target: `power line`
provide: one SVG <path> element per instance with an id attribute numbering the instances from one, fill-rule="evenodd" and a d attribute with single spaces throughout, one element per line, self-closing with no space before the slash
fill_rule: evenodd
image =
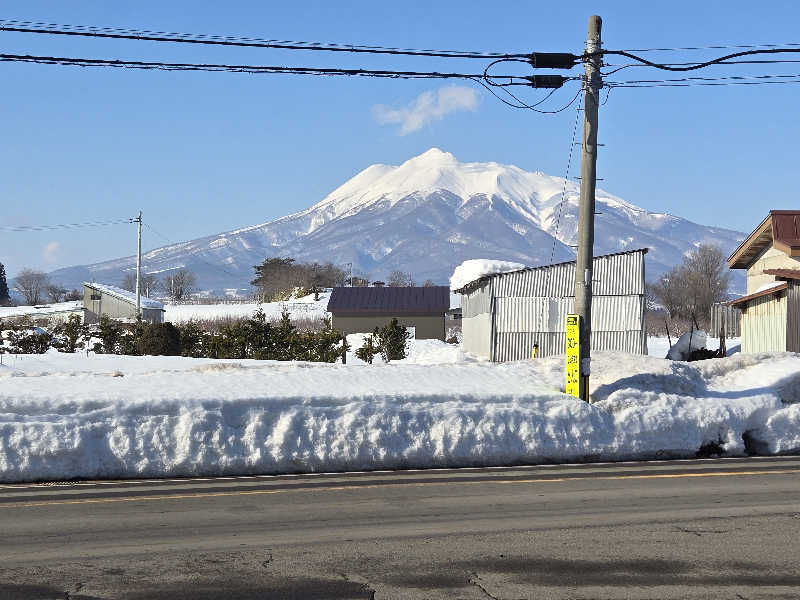
<path id="1" fill-rule="evenodd" d="M 784 43 L 780 44 L 742 44 L 701 46 L 685 47 L 659 48 L 629 49 L 624 49 L 629 52 L 642 52 L 665 51 L 692 51 L 722 49 L 747 49 L 770 48 L 800 46 L 800 43 Z"/>
<path id="2" fill-rule="evenodd" d="M 672 79 L 650 80 L 633 80 L 618 82 L 610 81 L 606 83 L 634 84 L 664 83 L 669 82 L 688 82 L 701 81 L 756 80 L 781 79 L 795 79 L 800 78 L 800 74 L 765 74 L 763 75 L 736 75 L 732 76 L 702 77 L 697 76 Z"/>
<path id="3" fill-rule="evenodd" d="M 499 53 L 450 50 L 414 49 L 331 43 L 297 41 L 182 33 L 161 32 L 123 28 L 97 27 L 74 25 L 53 24 L 24 21 L 0 20 L 0 31 L 99 38 L 225 46 L 355 53 L 472 59 L 511 58 L 527 58 L 528 54 Z"/>
<path id="4" fill-rule="evenodd" d="M 733 53 L 707 61 L 694 63 L 687 66 L 672 66 L 668 64 L 654 62 L 623 50 L 602 50 L 592 53 L 584 53 L 581 59 L 586 60 L 599 56 L 614 55 L 624 56 L 647 66 L 663 70 L 681 72 L 696 70 L 735 58 L 746 56 L 768 54 L 795 53 L 800 53 L 800 48 L 769 48 L 765 49 L 749 50 Z"/>
<path id="5" fill-rule="evenodd" d="M 43 225 L 0 226 L 0 231 L 7 232 L 49 231 L 53 230 L 72 229 L 107 226 L 133 223 L 132 219 L 121 219 L 105 220 L 77 223 L 71 223 Z"/>
<path id="6" fill-rule="evenodd" d="M 191 257 L 197 260 L 232 277 L 240 277 L 240 275 L 231 272 L 218 265 L 212 263 L 204 259 L 197 253 L 193 253 Z M 150 225 L 147 223 L 143 223 L 144 226 L 163 239 L 170 245 L 178 245 L 163 234 L 156 230 Z"/>
<path id="7" fill-rule="evenodd" d="M 484 74 L 472 74 L 445 72 L 398 71 L 386 70 L 301 67 L 200 63 L 177 63 L 117 60 L 85 58 L 6 54 L 0 54 L 0 62 L 21 62 L 69 66 L 118 68 L 151 70 L 229 72 L 256 74 L 291 74 L 329 76 L 355 76 L 406 79 L 469 79 L 482 78 Z M 525 78 L 517 76 L 501 76 L 508 79 L 526 80 Z M 532 85 L 529 81 L 519 85 Z"/>
<path id="8" fill-rule="evenodd" d="M 783 85 L 800 83 L 800 78 L 788 80 L 746 81 L 731 81 L 709 82 L 687 82 L 681 83 L 679 82 L 671 83 L 667 80 L 658 83 L 640 84 L 635 83 L 631 84 L 608 82 L 607 85 L 612 88 L 625 88 L 629 89 L 640 88 L 667 87 L 690 87 L 713 86 L 755 85 Z"/>

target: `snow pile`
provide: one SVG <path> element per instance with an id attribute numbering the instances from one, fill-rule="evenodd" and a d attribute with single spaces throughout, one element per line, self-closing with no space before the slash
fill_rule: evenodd
<path id="1" fill-rule="evenodd" d="M 707 335 L 705 331 L 701 330 L 694 330 L 685 333 L 676 341 L 667 354 L 666 358 L 672 360 L 688 360 L 693 351 L 706 348 Z"/>
<path id="2" fill-rule="evenodd" d="M 526 266 L 520 263 L 507 261 L 483 259 L 471 259 L 463 262 L 455 268 L 450 280 L 450 286 L 451 290 L 458 290 L 470 283 L 485 276 L 521 270 Z"/>
<path id="3" fill-rule="evenodd" d="M 592 394 L 597 403 L 590 405 L 559 393 L 564 378 L 563 357 L 502 364 L 463 361 L 441 342 L 421 341 L 409 360 L 371 365 L 221 361 L 172 357 L 134 357 L 51 353 L 43 356 L 5 356 L 0 371 L 0 481 L 113 477 L 209 475 L 438 467 L 619 459 L 693 457 L 702 446 L 727 454 L 800 452 L 800 354 L 740 355 L 718 360 L 689 363 L 614 353 L 599 353 L 593 361 Z"/>

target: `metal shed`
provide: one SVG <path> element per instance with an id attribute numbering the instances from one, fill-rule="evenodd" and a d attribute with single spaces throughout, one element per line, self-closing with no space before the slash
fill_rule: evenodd
<path id="1" fill-rule="evenodd" d="M 565 317 L 574 311 L 575 261 L 485 276 L 457 290 L 462 293 L 462 325 L 464 349 L 497 362 L 530 358 L 533 346 L 537 344 L 539 357 L 565 354 Z M 595 257 L 593 261 L 592 350 L 613 350 L 637 354 L 647 354 L 645 318 L 645 248 Z"/>
<path id="2" fill-rule="evenodd" d="M 414 327 L 417 339 L 445 339 L 445 314 L 450 307 L 449 286 L 430 286 L 428 287 L 334 287 L 326 309 L 332 314 L 332 325 L 344 334 L 359 333 L 371 333 L 375 327 L 383 327 L 393 318 L 397 318 L 400 324 L 406 327 Z"/>
<path id="3" fill-rule="evenodd" d="M 84 321 L 88 324 L 97 323 L 102 315 L 115 319 L 136 319 L 136 295 L 128 291 L 114 286 L 90 282 L 92 283 L 84 283 Z M 141 296 L 141 306 L 142 320 L 154 323 L 162 323 L 165 310 L 161 302 Z"/>

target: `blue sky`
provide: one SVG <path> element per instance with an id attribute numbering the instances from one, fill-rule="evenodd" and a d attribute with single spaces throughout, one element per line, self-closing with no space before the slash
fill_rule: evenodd
<path id="1" fill-rule="evenodd" d="M 445 82 L 205 73 L 173 73 L 1 63 L 3 132 L 0 152 L 0 225 L 58 224 L 133 216 L 139 209 L 152 226 L 174 242 L 263 222 L 310 206 L 360 170 L 375 162 L 397 164 L 436 145 L 464 161 L 495 161 L 564 176 L 575 110 L 549 116 L 507 108 L 475 85 L 477 100 L 443 116 L 410 131 L 376 117 L 410 105 L 427 91 L 437 97 Z M 199 1 L 77 2 L 5 0 L 0 18 L 210 34 L 393 46 L 510 52 L 582 50 L 588 16 L 594 12 L 604 17 L 603 39 L 606 48 L 639 48 L 800 42 L 796 33 L 800 5 L 793 2 L 582 2 L 560 3 L 516 2 L 203 2 Z M 796 106 L 800 84 L 614 90 L 600 114 L 600 187 L 648 209 L 671 212 L 701 223 L 750 231 L 771 208 L 798 207 L 791 176 L 798 159 Z M 3 32 L 0 36 L 2 52 L 151 60 L 466 71 L 478 67 L 471 61 L 362 56 L 255 49 L 231 49 L 137 42 L 70 39 Z M 0 258 L 11 277 L 23 267 L 50 269 L 133 254 L 136 245 L 134 226 L 28 233 L 0 232 Z M 800 73 L 800 63 L 708 68 L 701 75 Z M 717 56 L 718 50 L 699 53 L 649 53 L 647 57 L 670 62 Z M 658 79 L 681 76 L 645 69 L 627 69 L 615 79 Z M 569 100 L 575 87 L 555 93 L 553 107 Z M 164 244 L 145 229 L 145 248 Z M 543 92 L 528 91 L 525 97 L 534 100 Z"/>

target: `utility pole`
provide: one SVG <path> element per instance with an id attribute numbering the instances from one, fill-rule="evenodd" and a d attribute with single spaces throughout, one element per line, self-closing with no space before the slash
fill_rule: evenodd
<path id="1" fill-rule="evenodd" d="M 575 312 L 580 318 L 580 376 L 579 397 L 588 403 L 591 349 L 591 319 L 594 228 L 599 92 L 602 86 L 600 69 L 602 61 L 601 55 L 589 56 L 585 63 L 585 81 L 584 122 L 578 231 L 578 244 L 575 277 Z M 602 20 L 600 16 L 594 15 L 589 18 L 586 48 L 587 54 L 591 55 L 601 50 L 601 38 Z"/>
<path id="2" fill-rule="evenodd" d="M 141 319 L 141 265 L 142 243 L 142 212 L 139 210 L 138 218 L 133 220 L 138 223 L 137 248 L 136 279 L 136 311 L 137 319 Z"/>

